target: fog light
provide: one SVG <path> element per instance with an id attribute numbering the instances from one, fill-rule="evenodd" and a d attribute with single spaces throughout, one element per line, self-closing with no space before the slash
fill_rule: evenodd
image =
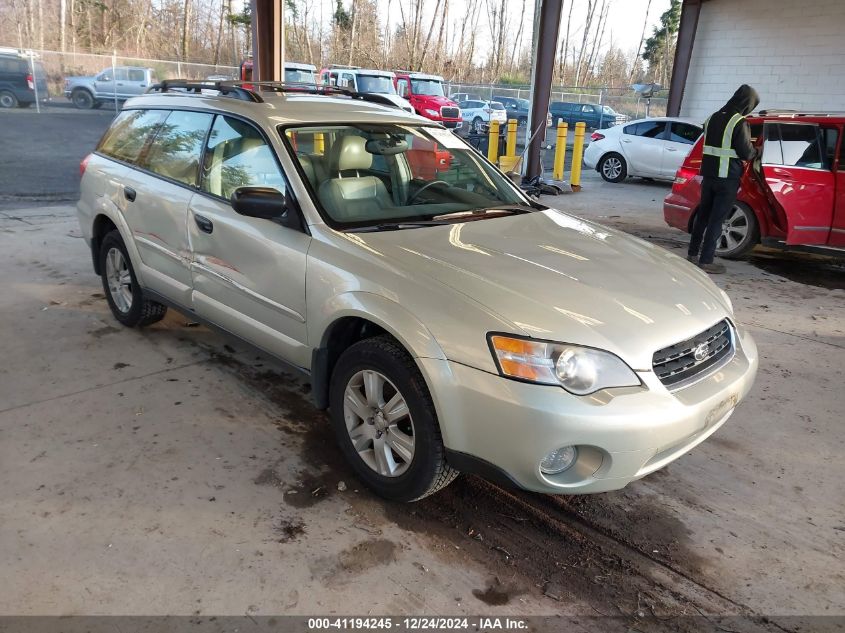
<path id="1" fill-rule="evenodd" d="M 566 446 L 555 450 L 549 453 L 540 463 L 540 469 L 543 474 L 552 475 L 561 473 L 570 467 L 577 460 L 577 449 L 573 446 Z"/>

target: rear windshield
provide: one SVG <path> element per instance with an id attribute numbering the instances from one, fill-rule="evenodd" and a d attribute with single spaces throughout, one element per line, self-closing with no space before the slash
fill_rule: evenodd
<path id="1" fill-rule="evenodd" d="M 297 69 L 285 69 L 285 81 L 293 83 L 306 83 L 315 84 L 315 76 L 314 71 Z"/>
<path id="2" fill-rule="evenodd" d="M 490 102 L 490 108 L 494 110 L 505 110 L 505 109 L 502 103 L 498 102 Z"/>

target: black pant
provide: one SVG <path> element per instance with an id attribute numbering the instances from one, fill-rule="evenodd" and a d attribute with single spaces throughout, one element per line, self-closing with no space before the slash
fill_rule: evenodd
<path id="1" fill-rule="evenodd" d="M 700 207 L 695 217 L 688 252 L 691 257 L 699 257 L 699 263 L 706 264 L 713 263 L 717 242 L 722 233 L 723 224 L 735 202 L 740 181 L 735 179 L 711 178 L 704 177 L 702 181 Z"/>

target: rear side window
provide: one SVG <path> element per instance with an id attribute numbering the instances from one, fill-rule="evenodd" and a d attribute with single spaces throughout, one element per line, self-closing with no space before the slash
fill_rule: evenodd
<path id="1" fill-rule="evenodd" d="M 765 124 L 766 136 L 763 155 L 763 163 L 770 164 L 818 169 L 829 169 L 828 156 L 825 150 L 825 140 L 819 127 L 814 125 L 800 124 Z"/>
<path id="2" fill-rule="evenodd" d="M 272 150 L 258 131 L 251 125 L 238 119 L 217 115 L 209 136 L 203 169 L 201 188 L 208 193 L 228 200 L 237 187 L 254 186 L 272 187 L 281 192 L 285 192 L 285 182 Z"/>
<path id="3" fill-rule="evenodd" d="M 646 121 L 624 128 L 625 133 L 632 134 L 639 136 L 650 138 L 658 138 L 663 136 L 667 124 L 663 121 Z M 629 131 L 631 127 L 635 129 L 633 131 Z"/>
<path id="4" fill-rule="evenodd" d="M 669 139 L 670 141 L 688 144 L 694 144 L 695 142 L 701 134 L 701 129 L 693 125 L 676 122 L 671 123 Z"/>
<path id="5" fill-rule="evenodd" d="M 146 145 L 148 140 L 166 115 L 168 111 L 156 110 L 125 110 L 119 114 L 106 134 L 97 149 L 101 153 L 118 160 L 134 164 L 138 162 Z"/>
<path id="6" fill-rule="evenodd" d="M 23 65 L 21 61 L 14 59 L 4 59 L 0 58 L 0 72 L 9 73 L 17 73 L 23 71 Z"/>
<path id="7" fill-rule="evenodd" d="M 202 147 L 212 119 L 212 114 L 183 111 L 172 111 L 159 127 L 147 153 L 144 167 L 157 174 L 184 184 L 193 185 L 196 181 Z"/>
<path id="8" fill-rule="evenodd" d="M 146 74 L 144 70 L 140 69 L 128 69 L 128 80 L 135 82 L 144 82 Z"/>

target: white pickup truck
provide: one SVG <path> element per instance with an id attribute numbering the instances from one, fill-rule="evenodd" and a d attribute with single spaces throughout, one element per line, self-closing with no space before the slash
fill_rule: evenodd
<path id="1" fill-rule="evenodd" d="M 65 78 L 64 95 L 79 109 L 99 108 L 104 102 L 117 100 L 122 101 L 144 93 L 152 85 L 158 82 L 154 68 L 121 66 L 113 68 L 107 68 L 95 76 L 81 76 Z"/>

